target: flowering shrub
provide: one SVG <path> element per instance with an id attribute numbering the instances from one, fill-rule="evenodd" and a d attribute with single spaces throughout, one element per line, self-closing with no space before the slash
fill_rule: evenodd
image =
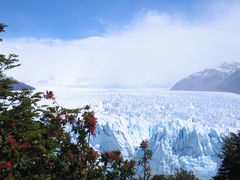
<path id="1" fill-rule="evenodd" d="M 46 91 L 46 94 L 44 94 L 44 98 L 49 99 L 55 100 L 55 99 L 54 95 L 52 91 Z"/>
<path id="2" fill-rule="evenodd" d="M 96 130 L 96 126 L 97 120 L 94 116 L 94 112 L 92 110 L 91 112 L 85 111 L 82 116 L 83 118 L 83 127 L 87 129 L 87 133 L 89 133 L 89 135 L 94 135 Z"/>
<path id="3" fill-rule="evenodd" d="M 34 93 L 28 89 L 24 89 L 20 91 L 13 91 L 12 88 L 15 81 L 10 78 L 4 78 L 4 72 L 15 67 L 19 66 L 16 54 L 12 54 L 7 57 L 4 55 L 0 54 L 0 179 L 93 179 L 134 179 L 136 162 L 132 160 L 124 160 L 120 151 L 114 151 L 102 153 L 97 152 L 89 143 L 91 136 L 96 136 L 96 130 L 97 118 L 89 105 L 81 108 L 71 109 L 64 108 L 58 104 L 52 91 L 40 92 Z M 151 168 L 146 165 L 151 156 L 147 141 L 143 141 L 140 146 L 144 151 L 144 158 L 138 163 L 144 166 L 144 177 L 150 177 Z M 43 98 L 53 102 L 49 105 L 40 105 Z M 66 126 L 71 126 L 71 132 L 65 131 Z M 4 30 L 4 25 L 0 23 L 0 32 Z M 76 137 L 76 142 L 72 141 L 73 136 Z"/>
<path id="4" fill-rule="evenodd" d="M 199 180 L 193 173 L 192 171 L 189 172 L 185 170 L 181 169 L 176 169 L 176 172 L 174 174 L 168 175 L 158 174 L 160 175 L 154 175 L 152 179 L 153 180 Z"/>
<path id="5" fill-rule="evenodd" d="M 151 166 L 148 165 L 149 161 L 150 160 L 151 160 L 152 155 L 152 151 L 148 148 L 149 144 L 148 146 L 148 142 L 147 140 L 143 140 L 140 145 L 140 147 L 144 154 L 143 155 L 142 159 L 138 161 L 138 165 L 141 165 L 143 169 L 143 179 L 146 180 L 144 179 L 149 179 L 151 175 Z"/>
<path id="6" fill-rule="evenodd" d="M 104 172 L 104 176 L 108 179 L 133 179 L 133 177 L 135 173 L 135 161 L 131 160 L 124 160 L 122 156 L 120 151 L 112 151 L 108 152 L 102 153 L 101 157 L 101 161 L 104 165 L 104 169 L 103 167 Z"/>
<path id="7" fill-rule="evenodd" d="M 148 141 L 147 140 L 143 140 L 140 145 L 141 148 L 144 149 L 148 148 Z"/>

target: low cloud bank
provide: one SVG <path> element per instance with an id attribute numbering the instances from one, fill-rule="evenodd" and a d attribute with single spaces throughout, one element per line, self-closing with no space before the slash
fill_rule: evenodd
<path id="1" fill-rule="evenodd" d="M 0 45 L 1 50 L 5 53 L 13 52 L 20 55 L 22 66 L 8 74 L 20 80 L 33 85 L 46 84 L 85 87 L 169 87 L 178 80 L 189 74 L 207 67 L 213 67 L 224 62 L 240 61 L 240 38 L 239 34 L 240 30 L 240 3 L 235 2 L 228 4 L 220 3 L 214 4 L 196 21 L 191 21 L 178 14 L 170 14 L 153 11 L 149 11 L 139 14 L 131 23 L 124 27 L 118 32 L 107 34 L 101 37 L 90 37 L 83 39 L 70 40 L 52 39 L 18 38 L 20 39 L 6 39 Z"/>

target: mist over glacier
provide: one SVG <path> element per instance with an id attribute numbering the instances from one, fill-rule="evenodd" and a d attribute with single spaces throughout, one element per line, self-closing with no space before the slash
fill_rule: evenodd
<path id="1" fill-rule="evenodd" d="M 138 149 L 140 142 L 144 139 L 148 139 L 151 148 L 153 152 L 153 156 L 150 163 L 153 169 L 153 174 L 157 174 L 161 173 L 168 174 L 174 173 L 177 168 L 182 168 L 188 170 L 192 170 L 196 176 L 203 180 L 208 179 L 215 175 L 221 161 L 217 156 L 220 151 L 225 136 L 230 132 L 236 132 L 240 127 L 240 114 L 239 110 L 240 104 L 240 95 L 229 93 L 207 92 L 192 92 L 170 91 L 155 89 L 95 89 L 63 88 L 51 87 L 55 93 L 59 104 L 63 104 L 69 107 L 83 106 L 89 104 L 96 113 L 98 120 L 96 136 L 91 139 L 91 144 L 97 149 L 102 152 L 117 149 L 121 150 L 125 158 L 131 158 L 138 159 L 141 154 Z"/>

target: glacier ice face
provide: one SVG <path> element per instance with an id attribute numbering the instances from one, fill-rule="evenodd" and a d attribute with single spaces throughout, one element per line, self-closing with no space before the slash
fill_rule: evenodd
<path id="1" fill-rule="evenodd" d="M 236 132 L 240 127 L 240 113 L 239 109 L 240 105 L 240 96 L 235 94 L 227 93 L 205 92 L 192 92 L 149 90 L 86 90 L 72 89 L 64 90 L 52 89 L 60 96 L 59 103 L 66 104 L 70 107 L 74 107 L 81 105 L 91 104 L 98 118 L 97 133 L 95 137 L 91 138 L 91 144 L 101 152 L 118 149 L 123 152 L 124 157 L 138 159 L 141 154 L 138 148 L 141 141 L 144 139 L 149 139 L 149 145 L 153 152 L 153 156 L 150 163 L 153 169 L 153 174 L 163 173 L 170 174 L 174 172 L 176 168 L 182 168 L 187 170 L 191 170 L 201 179 L 209 179 L 216 174 L 220 161 L 217 156 L 222 145 L 224 137 L 230 132 Z"/>
<path id="2" fill-rule="evenodd" d="M 157 130 L 155 132 L 150 138 L 150 146 L 153 151 L 153 160 L 151 164 L 153 168 L 153 173 L 159 173 L 169 174 L 174 173 L 175 168 L 181 168 L 193 171 L 195 175 L 196 175 L 202 179 L 208 179 L 215 174 L 219 161 L 217 155 L 221 146 L 223 138 L 223 134 L 218 134 L 217 130 L 208 127 L 194 122 L 185 122 L 182 120 L 173 120 L 156 126 Z M 171 126 L 174 124 L 174 127 Z"/>

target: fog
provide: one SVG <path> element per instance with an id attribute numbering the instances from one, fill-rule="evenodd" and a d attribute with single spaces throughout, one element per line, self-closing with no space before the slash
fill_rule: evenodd
<path id="1" fill-rule="evenodd" d="M 169 88 L 177 81 L 194 72 L 207 68 L 212 68 L 224 62 L 240 61 L 240 20 L 240 3 L 233 2 L 227 5 L 222 3 L 212 4 L 201 16 L 194 20 L 190 20 L 180 14 L 171 14 L 149 10 L 144 12 L 139 12 L 131 22 L 116 32 L 109 31 L 103 36 L 88 37 L 83 39 L 64 40 L 58 39 L 37 39 L 33 37 L 24 37 L 16 39 L 6 39 L 0 44 L 1 52 L 18 54 L 22 66 L 11 72 L 9 74 L 17 79 L 33 85 L 44 84 L 85 87 L 162 87 Z"/>

